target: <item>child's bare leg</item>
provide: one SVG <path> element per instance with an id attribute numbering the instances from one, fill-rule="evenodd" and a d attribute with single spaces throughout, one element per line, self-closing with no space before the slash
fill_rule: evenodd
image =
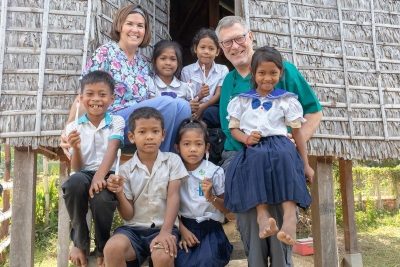
<path id="1" fill-rule="evenodd" d="M 174 267 L 174 262 L 175 258 L 169 254 L 166 253 L 164 249 L 154 249 L 152 253 L 151 252 L 151 257 L 153 264 L 154 267 Z"/>
<path id="2" fill-rule="evenodd" d="M 87 267 L 87 259 L 85 251 L 77 247 L 73 246 L 70 251 L 69 258 L 69 259 L 75 266 L 86 267 Z"/>
<path id="3" fill-rule="evenodd" d="M 104 257 L 103 256 L 99 256 L 96 258 L 97 266 L 98 267 L 105 267 Z"/>
<path id="4" fill-rule="evenodd" d="M 268 211 L 268 205 L 264 204 L 260 204 L 256 206 L 257 214 L 257 222 L 259 226 L 259 237 L 263 239 L 275 234 L 279 231 L 278 230 L 275 219 L 271 217 Z"/>
<path id="5" fill-rule="evenodd" d="M 280 230 L 277 235 L 277 238 L 282 242 L 289 245 L 294 245 L 296 240 L 296 227 L 297 223 L 296 210 L 296 203 L 292 201 L 287 201 L 282 203 L 283 212 L 284 212 L 282 228 Z"/>

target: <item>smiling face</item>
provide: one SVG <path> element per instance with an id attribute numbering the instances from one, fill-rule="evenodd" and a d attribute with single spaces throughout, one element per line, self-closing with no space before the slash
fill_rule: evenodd
<path id="1" fill-rule="evenodd" d="M 257 93 L 263 96 L 267 95 L 268 94 L 274 89 L 274 87 L 279 81 L 281 75 L 281 71 L 278 67 L 274 62 L 267 61 L 263 61 L 258 65 L 255 73 L 255 77 L 254 79 L 257 85 L 257 90 L 256 88 Z"/>
<path id="2" fill-rule="evenodd" d="M 128 137 L 131 143 L 135 144 L 138 152 L 139 156 L 144 154 L 149 155 L 153 155 L 158 153 L 158 150 L 161 144 L 164 139 L 164 131 L 162 128 L 161 121 L 155 118 L 141 118 L 135 120 L 135 128 L 133 132 L 130 131 L 128 134 Z"/>
<path id="3" fill-rule="evenodd" d="M 124 50 L 129 50 L 136 49 L 140 46 L 143 41 L 145 34 L 146 29 L 145 28 L 145 19 L 141 14 L 137 13 L 133 13 L 128 15 L 125 21 L 122 25 L 122 30 L 121 28 L 119 43 L 120 47 Z"/>
<path id="4" fill-rule="evenodd" d="M 195 170 L 201 163 L 205 154 L 209 147 L 209 144 L 206 144 L 205 141 L 204 133 L 201 129 L 195 128 L 187 129 L 182 133 L 177 149 L 181 156 L 186 167 L 190 171 Z"/>
<path id="5" fill-rule="evenodd" d="M 231 26 L 222 28 L 221 28 L 218 36 L 220 42 L 224 42 L 235 39 L 239 38 L 245 35 L 245 39 L 243 43 L 239 44 L 237 42 L 233 41 L 231 46 L 227 48 L 221 45 L 220 46 L 223 51 L 225 56 L 232 64 L 236 68 L 249 68 L 252 56 L 254 52 L 252 46 L 253 35 L 251 31 L 247 33 L 244 27 L 240 23 L 236 23 Z"/>
<path id="6" fill-rule="evenodd" d="M 89 120 L 93 122 L 98 122 L 102 120 L 109 106 L 113 103 L 114 99 L 112 92 L 112 90 L 109 85 L 103 82 L 98 83 L 86 84 L 80 96 L 80 102 L 86 109 Z"/>
<path id="7" fill-rule="evenodd" d="M 168 47 L 164 49 L 156 59 L 155 63 L 157 75 L 164 80 L 163 78 L 169 79 L 172 78 L 177 70 L 178 66 L 178 62 L 176 54 L 174 49 L 170 47 Z"/>
<path id="8" fill-rule="evenodd" d="M 194 47 L 194 51 L 201 65 L 211 66 L 216 57 L 219 53 L 219 49 L 217 45 L 212 39 L 208 37 L 204 37 L 199 41 L 198 45 Z"/>

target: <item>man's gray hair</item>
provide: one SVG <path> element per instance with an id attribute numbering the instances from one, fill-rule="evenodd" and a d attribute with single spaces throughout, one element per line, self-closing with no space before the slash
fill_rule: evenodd
<path id="1" fill-rule="evenodd" d="M 248 32 L 249 30 L 249 26 L 243 18 L 239 16 L 228 16 L 224 17 L 219 21 L 215 31 L 218 38 L 219 40 L 219 34 L 222 28 L 225 28 L 230 27 L 237 23 L 244 27 L 245 31 Z"/>

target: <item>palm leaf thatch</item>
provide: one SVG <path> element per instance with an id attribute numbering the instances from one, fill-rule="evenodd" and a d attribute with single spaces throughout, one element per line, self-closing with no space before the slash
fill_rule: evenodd
<path id="1" fill-rule="evenodd" d="M 274 46 L 282 52 L 286 59 L 294 63 L 314 88 L 323 105 L 323 120 L 316 135 L 309 144 L 309 154 L 321 156 L 336 156 L 348 159 L 374 159 L 399 158 L 400 154 L 400 8 L 400 1 L 390 0 L 244 0 L 241 5 L 251 29 L 255 34 L 255 46 L 269 45 Z"/>
<path id="2" fill-rule="evenodd" d="M 59 137 L 65 124 L 70 107 L 79 89 L 79 78 L 87 57 L 91 54 L 96 47 L 108 41 L 113 15 L 119 7 L 131 3 L 139 3 L 150 13 L 150 23 L 153 36 L 151 44 L 168 37 L 169 1 L 151 0 L 139 1 L 105 0 L 89 0 L 85 1 L 77 0 L 68 1 L 62 0 L 2 0 L 0 17 L 0 82 L 0 142 L 4 142 L 17 147 L 57 147 L 59 143 Z M 141 52 L 149 55 L 151 47 Z"/>

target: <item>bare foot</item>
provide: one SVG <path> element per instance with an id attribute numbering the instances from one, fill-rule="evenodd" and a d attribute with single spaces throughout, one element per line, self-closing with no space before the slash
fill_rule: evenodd
<path id="1" fill-rule="evenodd" d="M 278 232 L 277 236 L 278 240 L 279 240 L 284 243 L 288 245 L 294 245 L 296 240 L 295 235 L 293 236 L 287 233 L 282 230 Z"/>
<path id="2" fill-rule="evenodd" d="M 278 226 L 277 228 L 276 222 L 274 218 L 267 218 L 261 219 L 261 217 L 258 221 L 259 227 L 259 237 L 262 239 L 264 239 L 277 233 L 278 231 Z"/>
<path id="3" fill-rule="evenodd" d="M 98 257 L 96 258 L 97 266 L 100 267 L 105 267 L 104 257 Z"/>
<path id="4" fill-rule="evenodd" d="M 83 267 L 87 267 L 87 259 L 85 251 L 81 249 L 74 246 L 74 247 L 71 248 L 69 256 L 69 260 L 76 266 Z"/>

